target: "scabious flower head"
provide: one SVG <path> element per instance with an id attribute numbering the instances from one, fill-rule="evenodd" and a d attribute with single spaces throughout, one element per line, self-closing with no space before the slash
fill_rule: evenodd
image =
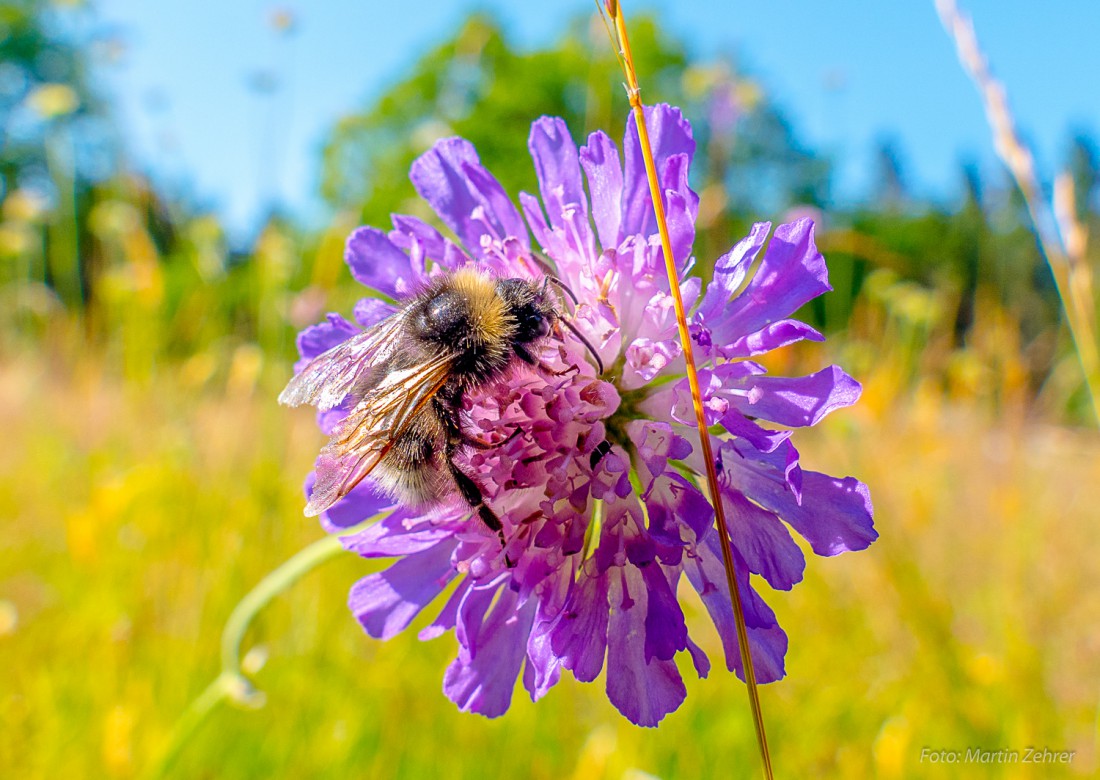
<path id="1" fill-rule="evenodd" d="M 461 451 L 458 466 L 474 477 L 505 527 L 506 549 L 461 500 L 428 511 L 399 506 L 370 528 L 342 537 L 347 548 L 363 556 L 397 558 L 389 568 L 364 578 L 352 588 L 349 606 L 369 635 L 384 639 L 399 633 L 435 601 L 435 616 L 419 633 L 424 640 L 454 629 L 459 653 L 444 675 L 444 692 L 462 709 L 496 717 L 507 711 L 517 679 L 538 700 L 567 672 L 588 683 L 605 670 L 608 699 L 633 723 L 653 727 L 687 695 L 674 656 L 686 650 L 699 676 L 707 676 L 711 662 L 689 635 L 677 594 L 682 577 L 698 592 L 721 638 L 726 666 L 743 676 L 713 510 L 698 486 L 704 471 L 672 301 L 633 116 L 629 120 L 621 155 L 609 136 L 595 132 L 579 150 L 561 119 L 544 117 L 533 123 L 529 143 L 542 197 L 521 193 L 519 209 L 462 138 L 441 139 L 412 165 L 411 181 L 458 241 L 413 216 L 394 216 L 392 231 L 361 227 L 348 240 L 346 258 L 355 279 L 395 300 L 414 293 L 434 274 L 473 263 L 500 277 L 537 278 L 543 274 L 531 253 L 544 252 L 579 299 L 572 321 L 595 346 L 608 370 L 598 376 L 583 346 L 569 336 L 548 342 L 541 358 L 563 375 L 521 368 L 465 397 L 463 415 L 465 430 L 498 447 Z M 802 470 L 790 428 L 813 425 L 832 410 L 855 403 L 861 386 L 836 366 L 799 379 L 769 376 L 753 357 L 799 340 L 823 338 L 814 328 L 788 317 L 828 288 L 826 266 L 814 243 L 812 221 L 805 219 L 775 229 L 762 222 L 718 261 L 706 290 L 696 276 L 682 279 L 709 424 L 725 429 L 715 451 L 757 679 L 766 683 L 783 677 L 787 637 L 750 581 L 750 571 L 776 589 L 790 589 L 803 576 L 804 556 L 788 529 L 795 529 L 820 556 L 865 548 L 875 539 L 869 493 L 861 482 Z M 690 127 L 678 110 L 664 105 L 646 109 L 677 267 L 689 267 L 699 199 L 687 183 L 694 146 Z M 336 315 L 300 334 L 300 354 L 309 360 L 395 311 L 395 307 L 370 297 L 356 306 L 354 324 Z M 366 481 L 321 516 L 328 530 L 338 533 L 392 505 Z M 321 414 L 320 424 L 327 432 L 343 413 L 339 408 Z"/>

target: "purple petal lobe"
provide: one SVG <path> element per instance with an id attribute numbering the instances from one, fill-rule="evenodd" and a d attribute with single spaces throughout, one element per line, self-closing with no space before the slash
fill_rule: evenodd
<path id="1" fill-rule="evenodd" d="M 354 316 L 356 321 L 361 327 L 366 328 L 373 326 L 396 312 L 398 308 L 378 298 L 363 298 L 356 303 L 354 309 Z"/>
<path id="2" fill-rule="evenodd" d="M 879 536 L 873 526 L 873 508 L 867 486 L 853 477 L 837 478 L 811 471 L 803 471 L 803 501 L 801 506 L 787 506 L 777 513 L 810 542 L 815 553 L 828 556 L 850 551 L 865 549 Z"/>
<path id="3" fill-rule="evenodd" d="M 486 213 L 488 220 L 499 238 L 509 237 L 520 239 L 525 250 L 527 246 L 527 230 L 519 212 L 497 179 L 479 164 L 467 162 L 462 165 L 462 169 L 473 189 L 475 196 Z"/>
<path id="4" fill-rule="evenodd" d="M 518 675 L 525 656 L 527 640 L 537 604 L 533 599 L 519 607 L 516 594 L 508 588 L 504 588 L 482 624 L 468 627 L 476 631 L 478 638 L 478 652 L 472 656 L 462 647 L 458 657 L 448 668 L 444 677 L 444 693 L 463 711 L 477 713 L 490 718 L 502 715 L 507 711 Z"/>
<path id="5" fill-rule="evenodd" d="M 580 160 L 585 172 L 591 194 L 592 213 L 601 245 L 606 249 L 616 248 L 620 240 L 621 198 L 623 183 L 623 173 L 616 146 L 606 134 L 599 132 L 589 135 L 588 144 L 580 150 Z"/>
<path id="6" fill-rule="evenodd" d="M 673 255 L 677 268 L 682 268 L 690 256 L 695 234 L 695 222 L 698 209 L 698 198 L 688 185 L 687 179 L 690 160 L 684 153 L 672 157 L 667 164 L 667 179 L 676 183 L 665 191 L 666 206 L 666 222 L 669 230 Z"/>
<path id="7" fill-rule="evenodd" d="M 687 630 L 682 611 L 661 567 L 652 565 L 640 569 L 647 589 L 647 609 L 645 621 L 645 663 L 649 663 L 654 659 L 667 661 L 673 659 L 675 654 L 687 647 Z"/>
<path id="8" fill-rule="evenodd" d="M 349 597 L 349 607 L 369 635 L 375 638 L 388 639 L 403 630 L 427 604 L 437 597 L 455 573 L 450 560 L 456 541 L 447 539 L 428 549 L 402 558 L 385 570 L 362 579 L 352 587 Z"/>
<path id="9" fill-rule="evenodd" d="M 656 223 L 635 119 L 632 112 L 628 118 L 624 144 L 624 179 L 620 231 L 620 238 L 634 234 L 646 236 L 656 233 Z M 661 174 L 661 193 L 674 188 L 678 182 L 668 164 L 669 159 L 678 154 L 686 155 L 689 161 L 693 155 L 695 147 L 690 125 L 684 118 L 679 110 L 665 104 L 645 107 L 645 118 L 657 171 Z"/>
<path id="10" fill-rule="evenodd" d="M 608 595 L 609 582 L 607 575 L 594 575 L 584 574 L 578 580 L 571 592 L 567 602 L 551 630 L 550 637 L 553 650 L 563 661 L 565 667 L 572 670 L 576 678 L 582 682 L 592 682 L 602 670 L 607 642 L 607 630 L 609 618 Z"/>
<path id="11" fill-rule="evenodd" d="M 729 527 L 734 546 L 745 560 L 751 572 L 763 576 L 772 587 L 781 590 L 790 590 L 796 582 L 801 581 L 805 567 L 805 558 L 785 527 L 776 516 L 744 498 L 740 493 L 730 491 L 723 494 L 729 522 Z"/>
<path id="12" fill-rule="evenodd" d="M 453 527 L 438 525 L 413 514 L 414 510 L 401 507 L 358 533 L 342 537 L 344 548 L 365 558 L 394 557 L 408 555 L 423 551 L 454 535 Z M 339 506 L 341 502 L 329 510 L 329 514 Z"/>
<path id="13" fill-rule="evenodd" d="M 413 269 L 408 255 L 401 249 L 392 243 L 387 234 L 373 227 L 362 227 L 355 230 L 349 238 L 346 246 L 345 259 L 355 279 L 366 286 L 394 298 L 406 296 L 414 291 L 418 280 L 423 278 L 423 269 Z"/>
<path id="14" fill-rule="evenodd" d="M 425 641 L 436 638 L 455 626 L 459 606 L 470 588 L 470 579 L 464 579 L 456 588 L 436 618 L 427 626 L 418 633 L 418 640 Z"/>
<path id="15" fill-rule="evenodd" d="M 705 296 L 696 314 L 697 319 L 705 325 L 719 321 L 725 308 L 744 280 L 749 268 L 766 240 L 771 227 L 771 222 L 754 223 L 748 236 L 740 240 L 731 250 L 716 261 L 712 281 L 708 286 Z"/>
<path id="16" fill-rule="evenodd" d="M 736 624 L 716 534 L 711 534 L 696 548 L 697 556 L 685 559 L 684 571 L 692 585 L 699 593 L 721 638 L 728 669 L 735 671 L 740 679 L 745 680 L 738 644 Z M 778 625 L 772 612 L 750 585 L 743 561 L 739 559 L 739 592 L 746 619 L 750 650 L 757 679 L 761 683 L 773 682 L 784 677 L 784 658 L 787 647 L 786 635 Z"/>
<path id="17" fill-rule="evenodd" d="M 728 445 L 721 448 L 723 467 L 729 470 L 729 484 L 761 506 L 779 516 L 807 540 L 816 554 L 827 556 L 866 548 L 878 537 L 873 525 L 873 509 L 867 486 L 850 476 L 842 479 L 810 471 L 800 471 L 801 499 L 790 487 L 790 477 L 772 455 L 742 451 Z"/>
<path id="18" fill-rule="evenodd" d="M 733 403 L 743 414 L 768 420 L 791 427 L 812 426 L 836 409 L 852 405 L 858 400 L 862 388 L 857 382 L 837 366 L 833 366 L 806 377 L 793 378 L 758 376 L 743 380 L 738 384 L 750 389 L 747 395 L 734 396 Z"/>
<path id="19" fill-rule="evenodd" d="M 680 544 L 679 523 L 683 524 L 692 529 L 697 538 L 702 538 L 713 524 L 714 518 L 713 507 L 701 492 L 680 475 L 670 472 L 654 479 L 644 497 L 649 518 L 649 532 L 659 541 L 669 544 Z"/>
<path id="20" fill-rule="evenodd" d="M 767 325 L 756 332 L 743 336 L 736 336 L 711 332 L 710 336 L 721 356 L 733 359 L 763 354 L 805 339 L 820 342 L 825 340 L 823 335 L 812 327 L 798 320 L 784 319 Z"/>
<path id="21" fill-rule="evenodd" d="M 739 335 L 753 333 L 792 314 L 805 303 L 831 289 L 828 283 L 826 265 L 814 242 L 812 220 L 804 218 L 793 223 L 781 225 L 777 228 L 757 271 L 744 289 L 727 308 L 721 330 L 726 333 Z"/>
<path id="22" fill-rule="evenodd" d="M 578 207 L 587 215 L 587 200 L 583 187 L 577 149 L 563 120 L 559 118 L 543 117 L 533 123 L 528 145 L 533 159 L 542 197 L 551 225 L 555 227 L 565 227 L 563 216 L 567 207 Z"/>
<path id="23" fill-rule="evenodd" d="M 393 500 L 377 490 L 374 483 L 368 479 L 358 485 L 343 498 L 318 516 L 324 530 L 330 533 L 339 533 L 364 521 L 395 505 Z M 306 481 L 305 490 L 307 498 L 311 495 L 316 473 L 311 472 Z M 380 523 L 390 519 L 386 517 Z"/>
<path id="24" fill-rule="evenodd" d="M 406 250 L 410 248 L 413 240 L 418 242 L 428 257 L 438 260 L 442 259 L 446 250 L 445 238 L 434 227 L 414 216 L 394 214 L 390 217 L 396 233 L 403 234 L 406 240 L 399 242 L 398 238 L 391 233 L 391 240 Z"/>
<path id="25" fill-rule="evenodd" d="M 686 689 L 674 662 L 655 660 L 647 663 L 645 659 L 645 623 L 647 611 L 646 589 L 638 569 L 628 566 L 623 569 L 621 578 L 613 578 L 610 596 L 613 605 L 608 630 L 608 665 L 606 687 L 609 699 L 624 716 L 637 725 L 651 727 L 656 726 L 665 715 L 679 707 L 686 697 Z"/>
<path id="26" fill-rule="evenodd" d="M 360 330 L 341 316 L 334 313 L 329 313 L 326 322 L 307 327 L 297 336 L 297 346 L 302 359 L 295 367 L 297 371 L 304 367 L 309 361 L 360 332 Z"/>
<path id="27" fill-rule="evenodd" d="M 553 651 L 548 633 L 544 630 L 537 629 L 532 631 L 527 641 L 527 657 L 523 672 L 524 685 L 533 701 L 538 701 L 559 681 L 563 664 L 561 658 Z"/>
<path id="28" fill-rule="evenodd" d="M 735 436 L 743 438 L 754 447 L 762 452 L 769 453 L 774 451 L 790 438 L 792 431 L 775 431 L 763 428 L 747 418 L 741 413 L 732 409 L 720 418 L 720 422 L 727 431 Z"/>
<path id="29" fill-rule="evenodd" d="M 483 256 L 482 238 L 503 240 L 508 235 L 526 240 L 526 231 L 518 212 L 497 180 L 481 166 L 473 145 L 461 138 L 451 138 L 438 141 L 433 148 L 414 161 L 410 174 L 410 178 L 418 192 L 433 208 L 447 226 L 455 232 L 468 250 L 478 257 Z"/>
<path id="30" fill-rule="evenodd" d="M 711 666 L 710 661 L 705 652 L 689 638 L 687 648 L 691 656 L 696 672 L 701 679 L 708 677 Z"/>

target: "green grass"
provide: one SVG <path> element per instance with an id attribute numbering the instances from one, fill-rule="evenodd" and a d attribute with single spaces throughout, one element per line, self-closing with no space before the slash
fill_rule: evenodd
<path id="1" fill-rule="evenodd" d="M 1095 586 L 1100 547 L 1100 443 L 1095 434 L 985 414 L 981 405 L 921 391 L 899 398 L 871 375 L 864 403 L 800 438 L 806 466 L 831 473 L 857 475 L 871 486 L 881 539 L 866 553 L 810 561 L 806 580 L 792 591 L 768 596 L 791 638 L 787 680 L 761 690 L 774 759 L 780 777 L 1077 777 L 1097 772 L 1100 594 Z M 236 602 L 270 570 L 322 533 L 303 515 L 300 485 L 321 440 L 309 413 L 279 408 L 273 400 L 288 368 L 239 355 L 227 381 L 184 368 L 160 367 L 148 379 L 120 381 L 96 358 L 38 352 L 7 357 L 0 365 L 0 607 L 0 652 L 6 672 L 0 690 L 0 775 L 19 778 L 136 777 L 159 755 L 177 718 L 217 673 L 220 630 Z M 245 643 L 268 661 L 253 676 L 267 703 L 256 710 L 219 706 L 184 747 L 171 777 L 722 778 L 758 776 L 758 765 L 744 687 L 721 669 L 702 682 L 688 678 L 688 701 L 656 730 L 633 728 L 608 704 L 600 682 L 584 686 L 567 677 L 538 705 L 518 689 L 510 713 L 497 721 L 460 713 L 440 694 L 442 671 L 455 650 L 452 636 L 420 644 L 412 631 L 385 644 L 366 638 L 344 607 L 349 585 L 377 565 L 346 555 L 308 575 L 259 616 Z M 1069 767 L 920 764 L 921 748 L 1025 748 L 1030 746 L 1078 751 Z M 692 631 L 714 660 L 718 642 L 696 603 L 689 602 Z"/>

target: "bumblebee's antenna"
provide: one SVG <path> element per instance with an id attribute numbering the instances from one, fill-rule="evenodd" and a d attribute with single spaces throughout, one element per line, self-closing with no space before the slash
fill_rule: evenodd
<path id="1" fill-rule="evenodd" d="M 555 270 L 547 258 L 535 251 L 531 251 L 530 258 L 544 273 L 543 285 L 545 290 L 547 282 L 552 283 L 568 297 L 573 304 L 574 312 L 579 304 L 578 298 L 573 292 L 556 274 Z M 558 320 L 564 324 L 588 350 L 596 362 L 598 373 L 602 375 L 604 371 L 604 365 L 597 351 L 590 341 L 573 325 L 570 319 L 559 316 Z"/>
<path id="2" fill-rule="evenodd" d="M 530 250 L 529 259 L 542 270 L 545 276 L 552 277 L 556 277 L 556 270 L 548 257 L 536 250 Z"/>
<path id="3" fill-rule="evenodd" d="M 530 254 L 530 258 L 540 269 L 544 275 L 544 287 L 547 282 L 551 282 L 557 287 L 565 292 L 575 307 L 579 304 L 576 296 L 568 286 L 557 276 L 557 272 L 548 258 L 536 251 L 532 250 Z"/>
<path id="4" fill-rule="evenodd" d="M 578 300 L 576 296 L 568 286 L 559 278 L 551 274 L 547 274 L 544 279 L 552 283 L 566 294 L 572 302 L 574 307 L 578 306 Z"/>
<path id="5" fill-rule="evenodd" d="M 559 318 L 559 321 L 566 326 L 581 343 L 586 347 L 593 357 L 596 363 L 598 369 L 598 373 L 602 375 L 604 371 L 604 366 L 602 360 L 595 348 L 587 338 L 572 324 L 571 320 L 564 318 Z"/>

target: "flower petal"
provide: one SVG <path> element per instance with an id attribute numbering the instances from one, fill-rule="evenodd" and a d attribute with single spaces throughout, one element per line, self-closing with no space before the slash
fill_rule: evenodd
<path id="1" fill-rule="evenodd" d="M 458 608 L 471 586 L 471 581 L 468 577 L 461 581 L 435 619 L 417 634 L 419 641 L 427 641 L 438 637 L 447 631 L 455 628 L 457 618 Z"/>
<path id="2" fill-rule="evenodd" d="M 369 328 L 395 313 L 398 308 L 378 298 L 363 298 L 356 302 L 353 312 L 356 322 L 363 328 Z"/>
<path id="3" fill-rule="evenodd" d="M 475 162 L 463 162 L 462 169 L 473 189 L 473 193 L 487 214 L 491 226 L 501 239 L 508 237 L 520 240 L 525 250 L 528 245 L 528 235 L 525 224 L 519 212 L 499 181 L 481 165 Z"/>
<path id="4" fill-rule="evenodd" d="M 646 589 L 640 573 L 633 567 L 624 567 L 620 577 L 612 577 L 610 599 L 613 606 L 609 620 L 606 689 L 610 702 L 635 725 L 650 727 L 656 726 L 665 715 L 677 709 L 686 697 L 686 689 L 674 661 L 655 660 L 647 663 L 645 659 L 645 641 L 647 605 Z"/>
<path id="5" fill-rule="evenodd" d="M 647 589 L 644 648 L 646 665 L 655 659 L 665 661 L 672 660 L 679 651 L 687 648 L 687 629 L 683 613 L 662 567 L 651 565 L 640 569 Z"/>
<path id="6" fill-rule="evenodd" d="M 508 235 L 527 237 L 516 208 L 504 194 L 499 182 L 481 166 L 473 145 L 461 138 L 441 139 L 427 152 L 414 161 L 409 176 L 417 191 L 433 208 L 446 225 L 455 232 L 468 250 L 478 257 L 483 257 L 482 237 L 501 240 Z"/>
<path id="7" fill-rule="evenodd" d="M 711 327 L 717 343 L 730 343 L 737 337 L 753 333 L 790 315 L 808 301 L 832 289 L 828 283 L 827 267 L 814 242 L 814 224 L 808 217 L 780 226 L 776 230 L 757 271 L 744 289 L 724 311 L 722 324 Z"/>
<path id="8" fill-rule="evenodd" d="M 395 214 L 390 217 L 395 229 L 388 235 L 394 244 L 407 251 L 411 249 L 414 241 L 419 243 L 426 256 L 437 261 L 442 260 L 446 252 L 446 240 L 437 229 L 415 216 Z"/>
<path id="9" fill-rule="evenodd" d="M 754 224 L 747 236 L 716 261 L 712 279 L 696 314 L 696 321 L 709 328 L 711 322 L 720 322 L 725 309 L 731 299 L 741 286 L 749 269 L 767 238 L 771 227 L 771 222 L 760 222 Z"/>
<path id="10" fill-rule="evenodd" d="M 786 528 L 775 515 L 749 501 L 740 492 L 724 491 L 723 497 L 731 537 L 735 548 L 744 559 L 751 572 L 762 576 L 774 589 L 789 590 L 802 579 L 805 566 L 804 555 Z"/>
<path id="11" fill-rule="evenodd" d="M 632 111 L 628 118 L 624 142 L 624 181 L 619 239 L 616 244 L 629 235 L 637 234 L 648 236 L 657 232 L 651 197 L 635 119 Z M 678 109 L 665 104 L 644 107 L 647 129 L 662 193 L 680 184 L 679 165 L 669 165 L 669 159 L 682 153 L 690 161 L 695 149 L 690 125 Z M 680 193 L 688 198 L 690 193 Z"/>
<path id="12" fill-rule="evenodd" d="M 683 269 L 690 255 L 695 236 L 695 221 L 698 210 L 698 198 L 690 188 L 687 180 L 690 158 L 685 154 L 677 154 L 668 160 L 666 179 L 675 182 L 674 187 L 665 187 L 666 222 L 669 231 L 673 257 L 677 268 Z"/>
<path id="13" fill-rule="evenodd" d="M 583 186 L 577 148 L 564 121 L 559 118 L 543 117 L 533 123 L 528 144 L 538 178 L 540 192 L 550 225 L 556 228 L 569 228 L 564 216 L 568 210 L 579 210 L 581 217 L 575 224 L 585 234 L 580 236 L 582 243 L 574 248 L 576 252 L 587 250 L 589 242 L 587 216 L 587 199 Z"/>
<path id="14" fill-rule="evenodd" d="M 370 479 L 363 481 L 344 497 L 319 515 L 319 519 L 324 529 L 330 533 L 340 533 L 386 510 L 394 507 L 394 500 L 379 491 Z M 306 479 L 305 492 L 307 499 L 311 496 L 316 476 L 315 472 L 311 472 Z M 379 521 L 379 523 L 389 520 L 393 513 Z M 408 519 L 408 514 L 402 513 L 402 519 Z"/>
<path id="15" fill-rule="evenodd" d="M 748 394 L 731 396 L 731 403 L 743 414 L 764 419 L 791 427 L 813 426 L 832 411 L 855 404 L 862 390 L 861 385 L 837 366 L 831 366 L 812 375 L 795 378 L 756 376 L 740 382 L 741 386 L 749 388 Z"/>
<path id="16" fill-rule="evenodd" d="M 426 550 L 446 539 L 454 536 L 455 526 L 437 523 L 415 514 L 415 510 L 404 507 L 400 507 L 360 532 L 342 537 L 341 541 L 346 550 L 365 558 L 393 557 L 409 555 Z M 336 518 L 340 519 L 339 508 L 366 483 L 362 483 L 352 493 L 327 511 L 330 516 L 337 510 Z M 392 500 L 373 492 L 367 495 L 387 502 L 392 506 Z"/>
<path id="17" fill-rule="evenodd" d="M 425 276 L 424 267 L 413 268 L 408 254 L 393 243 L 387 234 L 373 227 L 360 227 L 351 234 L 346 245 L 345 259 L 354 278 L 362 284 L 392 298 L 405 297 L 415 291 L 419 283 Z"/>
<path id="18" fill-rule="evenodd" d="M 697 538 L 702 538 L 714 523 L 714 511 L 709 501 L 698 489 L 679 474 L 669 472 L 653 480 L 644 496 L 649 522 L 649 531 L 657 541 L 666 544 L 681 544 L 680 527 L 681 522 L 692 530 Z"/>
<path id="19" fill-rule="evenodd" d="M 522 605 L 518 605 L 516 593 L 504 587 L 491 610 L 480 625 L 467 625 L 467 629 L 476 634 L 478 653 L 471 654 L 461 647 L 459 655 L 448 668 L 444 677 L 444 692 L 463 712 L 474 712 L 493 719 L 507 712 L 518 675 L 526 653 L 526 642 L 535 612 L 536 602 L 532 599 Z"/>
<path id="20" fill-rule="evenodd" d="M 573 671 L 575 677 L 582 682 L 591 682 L 598 676 L 603 667 L 606 648 L 609 617 L 608 595 L 609 579 L 606 574 L 599 575 L 587 570 L 595 567 L 586 566 L 586 572 L 579 577 L 570 594 L 566 604 L 550 631 L 550 639 L 553 650 L 562 660 L 564 667 Z"/>
<path id="21" fill-rule="evenodd" d="M 721 558 L 722 554 L 716 534 L 710 534 L 696 548 L 696 555 L 685 559 L 684 571 L 692 585 L 700 595 L 717 630 L 723 645 L 727 669 L 736 672 L 740 679 L 745 679 L 737 638 L 736 622 Z M 775 615 L 749 584 L 744 561 L 738 556 L 738 587 L 746 621 L 750 652 L 758 683 L 775 682 L 785 676 L 784 659 L 787 647 L 787 638 L 775 619 Z"/>
<path id="22" fill-rule="evenodd" d="M 729 483 L 761 506 L 779 516 L 807 540 L 816 554 L 828 556 L 867 548 L 878 536 L 873 526 L 873 508 L 867 486 L 850 476 L 841 479 L 815 472 L 800 470 L 800 491 L 791 490 L 789 470 L 785 475 L 774 456 L 748 451 L 727 444 L 720 449 L 723 468 L 729 470 Z"/>
<path id="23" fill-rule="evenodd" d="M 824 336 L 814 328 L 798 320 L 784 319 L 767 325 L 758 331 L 744 336 L 737 336 L 728 341 L 721 341 L 714 333 L 710 334 L 717 352 L 720 356 L 730 359 L 736 359 L 763 354 L 806 339 L 819 342 L 825 341 Z"/>
<path id="24" fill-rule="evenodd" d="M 326 322 L 307 327 L 297 337 L 297 347 L 302 359 L 295 366 L 295 373 L 299 372 L 311 360 L 362 331 L 337 313 L 328 313 Z"/>
<path id="25" fill-rule="evenodd" d="M 526 649 L 527 657 L 524 666 L 523 682 L 532 700 L 537 701 L 541 698 L 559 681 L 563 664 L 562 658 L 554 651 L 547 631 L 537 628 L 529 633 Z M 538 625 L 537 616 L 534 623 Z"/>
<path id="26" fill-rule="evenodd" d="M 450 537 L 432 547 L 400 559 L 384 571 L 364 577 L 351 588 L 348 606 L 369 635 L 379 639 L 388 639 L 403 630 L 427 604 L 437 597 L 456 573 L 451 563 L 451 555 L 457 542 Z"/>
<path id="27" fill-rule="evenodd" d="M 596 132 L 589 136 L 587 145 L 581 148 L 579 157 L 585 173 L 591 195 L 592 215 L 601 245 L 606 249 L 616 248 L 619 242 L 619 228 L 621 220 L 621 198 L 623 186 L 623 172 L 616 146 L 604 132 Z"/>

